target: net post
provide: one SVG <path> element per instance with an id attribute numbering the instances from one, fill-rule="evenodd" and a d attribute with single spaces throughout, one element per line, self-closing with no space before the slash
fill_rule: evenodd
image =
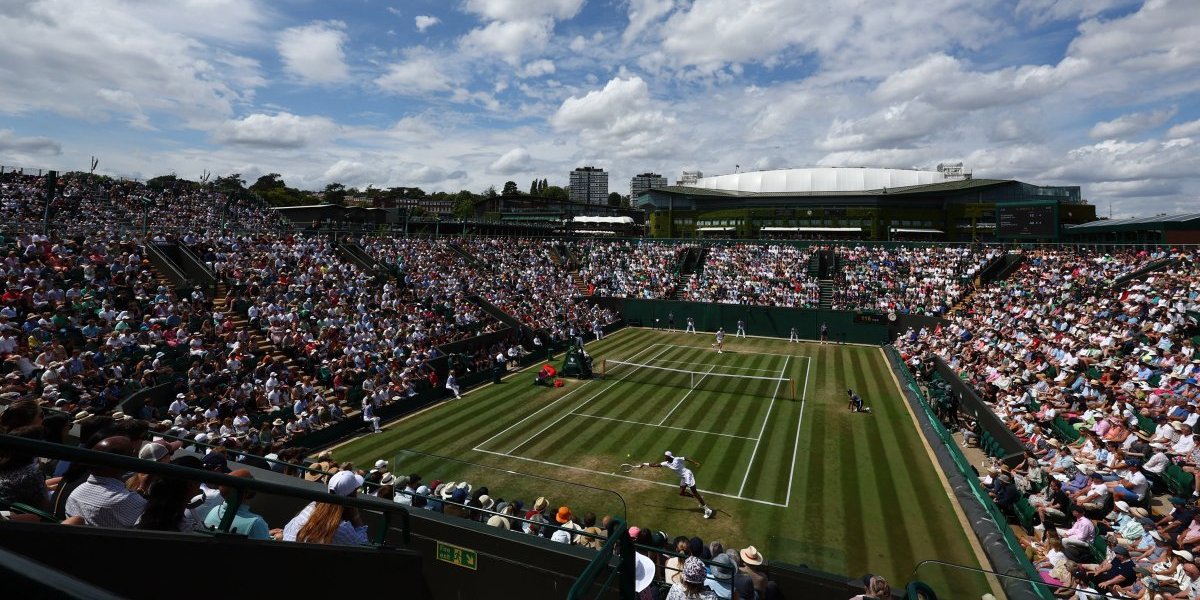
<path id="1" fill-rule="evenodd" d="M 790 390 L 791 400 L 795 400 L 795 378 L 789 378 L 789 386 Z"/>
<path id="2" fill-rule="evenodd" d="M 600 367 L 600 376 L 602 379 L 605 378 L 606 371 L 607 359 L 602 359 L 602 361 Z"/>

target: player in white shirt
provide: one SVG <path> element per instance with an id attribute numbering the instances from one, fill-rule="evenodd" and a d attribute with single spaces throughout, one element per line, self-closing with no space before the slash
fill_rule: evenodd
<path id="1" fill-rule="evenodd" d="M 723 346 L 725 335 L 725 333 L 722 326 L 716 333 L 716 342 L 712 346 L 716 349 L 718 353 L 723 353 Z"/>
<path id="2" fill-rule="evenodd" d="M 694 475 L 687 466 L 688 462 L 699 468 L 700 462 L 681 456 L 674 456 L 671 451 L 665 451 L 663 460 L 659 463 L 655 464 L 647 462 L 642 463 L 639 468 L 649 467 L 670 469 L 678 474 L 680 478 L 680 495 L 694 497 L 699 503 L 704 512 L 704 518 L 711 518 L 714 513 L 713 509 L 707 506 L 696 486 Z"/>

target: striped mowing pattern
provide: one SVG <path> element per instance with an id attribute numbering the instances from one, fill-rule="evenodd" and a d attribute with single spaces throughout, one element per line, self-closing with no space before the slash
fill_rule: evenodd
<path id="1" fill-rule="evenodd" d="M 710 349 L 711 336 L 628 329 L 587 347 L 592 356 L 682 369 L 793 378 L 796 388 L 794 401 L 782 391 L 774 397 L 741 397 L 736 389 L 680 389 L 618 379 L 568 380 L 564 388 L 533 387 L 534 368 L 393 425 L 385 433 L 366 436 L 335 450 L 335 458 L 369 466 L 377 457 L 392 460 L 397 473 L 421 472 L 427 482 L 436 478 L 489 485 L 492 497 L 532 499 L 545 494 L 553 505 L 570 504 L 575 511 L 619 511 L 619 503 L 603 493 L 519 475 L 523 472 L 612 490 L 624 497 L 632 523 L 723 542 L 730 548 L 754 544 L 769 558 L 851 576 L 869 572 L 906 582 L 919 560 L 932 559 L 979 566 L 877 347 L 795 344 L 769 339 L 728 339 L 724 355 Z M 694 500 L 676 495 L 677 479 L 669 471 L 645 468 L 622 476 L 617 469 L 622 462 L 658 461 L 666 449 L 702 461 L 695 478 L 718 517 L 704 521 Z M 853 387 L 875 411 L 869 415 L 848 413 L 845 388 Z M 404 448 L 459 459 L 461 464 L 408 454 Z"/>

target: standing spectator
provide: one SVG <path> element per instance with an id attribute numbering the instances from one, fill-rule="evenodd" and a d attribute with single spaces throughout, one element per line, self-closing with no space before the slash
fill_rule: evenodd
<path id="1" fill-rule="evenodd" d="M 91 468 L 87 479 L 72 491 L 66 502 L 66 516 L 70 518 L 79 517 L 86 525 L 100 527 L 133 528 L 146 508 L 147 501 L 136 493 L 128 490 L 120 477 L 126 471 L 120 468 L 96 466 Z M 134 446 L 128 437 L 108 437 L 95 445 L 93 449 L 100 452 L 132 457 L 134 453 Z"/>

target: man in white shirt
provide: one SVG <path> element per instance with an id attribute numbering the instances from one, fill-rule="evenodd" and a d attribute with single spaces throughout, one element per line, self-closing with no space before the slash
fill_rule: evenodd
<path id="1" fill-rule="evenodd" d="M 141 517 L 146 505 L 146 500 L 135 492 L 126 489 L 125 484 L 119 477 L 125 473 L 124 469 L 98 466 L 92 468 L 87 480 L 71 491 L 65 505 L 65 513 L 68 518 L 78 517 L 88 526 L 119 528 L 133 528 Z M 127 437 L 109 437 L 94 446 L 95 451 L 127 456 L 134 456 L 134 446 Z"/>

